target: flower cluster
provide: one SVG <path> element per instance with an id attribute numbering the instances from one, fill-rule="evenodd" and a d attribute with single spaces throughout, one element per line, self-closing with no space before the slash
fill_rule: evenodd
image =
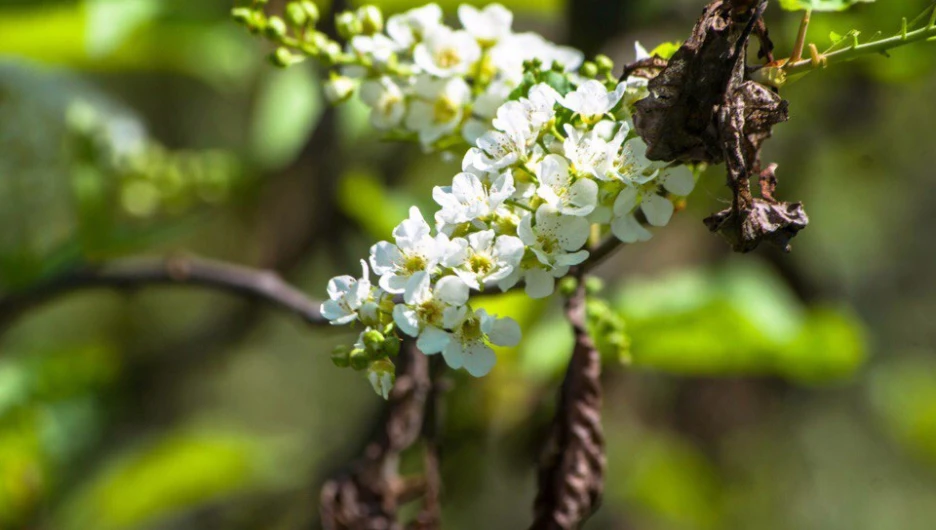
<path id="1" fill-rule="evenodd" d="M 379 8 L 369 5 L 336 16 L 337 31 L 347 41 L 342 45 L 313 28 L 319 14 L 310 2 L 293 2 L 287 4 L 286 21 L 244 8 L 237 8 L 235 16 L 253 30 L 262 32 L 282 46 L 273 56 L 274 62 L 285 67 L 311 55 L 333 68 L 324 92 L 333 103 L 347 100 L 357 91 L 361 100 L 371 109 L 370 123 L 392 137 L 417 140 L 427 151 L 473 143 L 490 125 L 496 110 L 523 81 L 524 66 L 531 63 L 565 72 L 573 72 L 583 64 L 583 54 L 575 49 L 559 46 L 532 32 L 515 33 L 512 29 L 513 14 L 500 4 L 490 4 L 482 9 L 462 4 L 457 13 L 462 28 L 453 28 L 443 23 L 443 9 L 433 3 L 385 18 Z"/>
<path id="2" fill-rule="evenodd" d="M 696 178 L 686 166 L 667 167 L 646 159 L 646 144 L 632 132 L 630 103 L 637 100 L 647 81 L 634 78 L 621 83 L 564 75 L 561 83 L 535 82 L 519 97 L 497 106 L 491 121 L 493 128 L 479 135 L 462 160 L 462 171 L 454 176 L 451 185 L 434 188 L 433 197 L 439 207 L 429 224 L 418 208 L 412 207 L 409 217 L 393 230 L 393 240 L 374 244 L 361 278 L 338 277 L 329 286 L 330 300 L 323 305 L 323 314 L 338 325 L 359 319 L 365 326 L 360 343 L 376 329 L 412 336 L 423 354 L 441 353 L 451 368 L 464 368 L 476 377 L 490 372 L 496 359 L 491 345 L 512 346 L 520 342 L 520 327 L 511 319 L 497 317 L 471 307 L 469 294 L 494 288 L 504 291 L 521 285 L 532 299 L 552 295 L 556 280 L 568 274 L 570 268 L 588 259 L 587 242 L 608 232 L 623 242 L 646 241 L 652 234 L 645 226 L 666 226 L 675 209 L 669 195 L 684 196 L 692 190 Z M 375 286 L 370 281 L 370 269 L 379 278 Z"/>

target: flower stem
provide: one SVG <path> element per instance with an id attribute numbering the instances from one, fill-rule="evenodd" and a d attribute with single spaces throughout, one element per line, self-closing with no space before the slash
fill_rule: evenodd
<path id="1" fill-rule="evenodd" d="M 839 50 L 820 56 L 818 62 L 813 58 L 796 60 L 794 56 L 790 59 L 784 69 L 788 76 L 794 76 L 807 73 L 818 68 L 833 64 L 852 60 L 865 55 L 884 53 L 888 50 L 912 43 L 936 38 L 936 8 L 934 8 L 926 26 L 913 31 L 907 31 L 903 30 L 895 36 L 862 44 L 855 44 L 850 47 Z"/>
<path id="2" fill-rule="evenodd" d="M 799 28 L 798 34 L 791 55 L 789 64 L 799 62 L 802 58 L 802 53 L 804 49 L 806 36 L 811 15 L 811 9 L 807 9 L 805 12 Z"/>
<path id="3" fill-rule="evenodd" d="M 504 202 L 512 206 L 526 210 L 530 212 L 535 212 L 535 210 L 529 206 L 523 204 L 516 200 L 510 199 L 509 199 Z"/>

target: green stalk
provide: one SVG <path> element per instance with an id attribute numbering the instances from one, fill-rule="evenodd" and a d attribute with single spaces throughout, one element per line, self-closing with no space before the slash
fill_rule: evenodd
<path id="1" fill-rule="evenodd" d="M 783 68 L 787 76 L 791 77 L 807 73 L 813 70 L 833 64 L 852 60 L 867 55 L 883 53 L 891 49 L 917 42 L 936 38 L 936 9 L 934 9 L 926 26 L 913 31 L 902 30 L 897 36 L 861 44 L 856 44 L 849 47 L 819 56 L 818 61 L 813 58 L 791 62 Z"/>

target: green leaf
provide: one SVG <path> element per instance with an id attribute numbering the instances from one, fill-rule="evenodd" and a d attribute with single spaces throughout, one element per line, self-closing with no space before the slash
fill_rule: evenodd
<path id="1" fill-rule="evenodd" d="M 842 11 L 847 9 L 858 3 L 870 3 L 876 0 L 780 0 L 781 8 L 791 11 L 805 10 L 822 11 Z"/>
<path id="2" fill-rule="evenodd" d="M 681 41 L 673 41 L 671 42 L 665 42 L 658 45 L 653 50 L 648 53 L 652 56 L 658 56 L 664 59 L 670 59 L 683 44 Z"/>

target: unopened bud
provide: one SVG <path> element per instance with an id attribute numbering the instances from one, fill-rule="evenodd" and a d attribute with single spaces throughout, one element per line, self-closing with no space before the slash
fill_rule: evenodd
<path id="1" fill-rule="evenodd" d="M 379 8 L 373 5 L 366 5 L 361 7 L 357 11 L 357 16 L 361 23 L 362 27 L 362 33 L 366 35 L 372 35 L 381 32 L 384 24 L 382 12 Z"/>
<path id="2" fill-rule="evenodd" d="M 383 350 L 387 355 L 391 357 L 395 357 L 399 354 L 400 348 L 400 339 L 394 335 L 386 336 L 383 346 Z"/>
<path id="3" fill-rule="evenodd" d="M 355 84 L 353 80 L 347 77 L 338 75 L 332 75 L 326 83 L 324 87 L 324 91 L 326 98 L 331 104 L 335 104 L 343 102 L 350 98 L 353 93 L 355 88 Z M 377 319 L 376 303 L 373 312 L 373 320 Z M 371 325 L 371 322 L 365 322 L 365 324 Z"/>
<path id="4" fill-rule="evenodd" d="M 351 348 L 344 345 L 339 345 L 332 350 L 331 357 L 332 362 L 339 368 L 344 368 L 350 366 L 350 358 Z"/>
<path id="5" fill-rule="evenodd" d="M 385 338 L 383 334 L 376 330 L 369 330 L 363 333 L 362 341 L 369 353 L 378 353 L 382 347 Z"/>
<path id="6" fill-rule="evenodd" d="M 585 280 L 585 284 L 586 292 L 593 295 L 601 292 L 604 288 L 604 282 L 601 278 L 594 276 L 588 276 Z"/>
<path id="7" fill-rule="evenodd" d="M 298 3 L 303 9 L 305 11 L 309 24 L 313 25 L 317 24 L 320 19 L 320 13 L 318 8 L 316 4 L 311 1 L 306 0 Z"/>
<path id="8" fill-rule="evenodd" d="M 600 54 L 595 57 L 595 62 L 597 67 L 599 71 L 603 73 L 612 71 L 614 67 L 613 61 L 609 57 L 605 55 Z"/>
<path id="9" fill-rule="evenodd" d="M 335 21 L 337 32 L 343 39 L 348 40 L 362 33 L 363 27 L 361 20 L 352 11 L 345 11 L 337 15 Z"/>
<path id="10" fill-rule="evenodd" d="M 231 11 L 231 15 L 234 20 L 238 23 L 247 26 L 251 25 L 251 24 L 254 19 L 252 10 L 248 8 L 242 7 L 237 8 L 233 8 Z"/>
<path id="11" fill-rule="evenodd" d="M 392 389 L 395 382 L 395 368 L 392 362 L 385 360 L 379 360 L 369 364 L 367 377 L 369 381 L 377 394 L 381 396 L 385 399 L 389 399 L 389 394 Z"/>
<path id="12" fill-rule="evenodd" d="M 589 61 L 583 63 L 580 69 L 581 75 L 588 78 L 592 78 L 596 77 L 598 73 L 598 69 L 596 63 Z"/>
<path id="13" fill-rule="evenodd" d="M 308 21 L 308 15 L 302 5 L 297 2 L 291 2 L 286 5 L 284 13 L 287 22 L 292 26 L 298 28 L 304 27 Z"/>
<path id="14" fill-rule="evenodd" d="M 284 47 L 279 47 L 270 56 L 270 60 L 273 65 L 280 67 L 287 67 L 301 60 L 286 48 Z"/>
<path id="15" fill-rule="evenodd" d="M 271 39 L 278 40 L 282 39 L 287 33 L 287 26 L 283 19 L 277 16 L 273 16 L 268 19 L 265 31 L 266 35 Z"/>
<path id="16" fill-rule="evenodd" d="M 578 282 L 575 278 L 571 277 L 564 277 L 559 281 L 557 286 L 558 290 L 562 295 L 567 297 L 573 295 L 576 290 L 578 286 Z"/>
<path id="17" fill-rule="evenodd" d="M 349 361 L 351 368 L 357 371 L 363 370 L 367 368 L 371 361 L 370 355 L 363 349 L 355 348 L 350 352 Z"/>

